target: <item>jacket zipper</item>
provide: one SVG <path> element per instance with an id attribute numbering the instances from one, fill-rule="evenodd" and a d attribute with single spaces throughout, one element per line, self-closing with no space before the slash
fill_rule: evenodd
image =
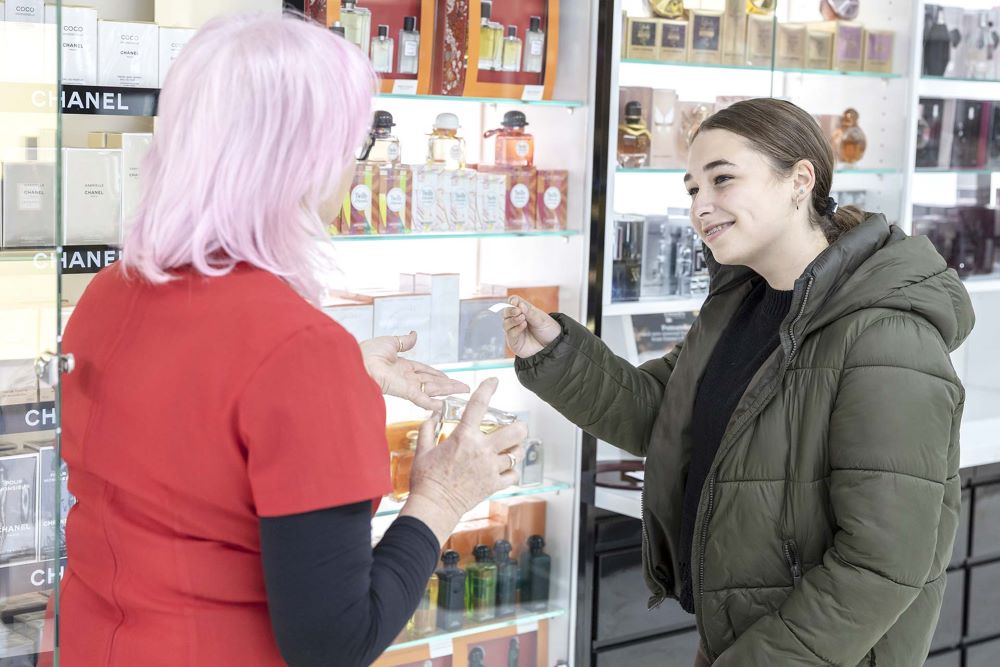
<path id="1" fill-rule="evenodd" d="M 873 647 L 869 653 L 869 667 L 876 667 L 877 664 L 876 659 L 875 649 Z"/>
<path id="2" fill-rule="evenodd" d="M 788 329 L 788 333 L 791 345 L 791 349 L 786 362 L 786 369 L 789 367 L 798 349 L 798 345 L 794 331 L 795 325 L 800 321 L 804 314 L 813 283 L 814 278 L 810 277 L 806 285 L 804 295 L 798 312 L 796 316 L 789 325 Z"/>
<path id="3" fill-rule="evenodd" d="M 643 558 L 645 568 L 648 560 L 647 549 L 648 551 L 648 539 L 645 521 L 644 505 L 645 489 L 645 484 L 640 491 L 640 517 Z M 666 590 L 656 578 L 651 568 L 649 568 L 648 576 L 656 583 L 663 592 L 663 595 L 654 595 L 649 598 L 647 605 L 647 610 L 653 610 L 661 605 L 666 596 Z"/>
<path id="4" fill-rule="evenodd" d="M 789 567 L 793 582 L 793 588 L 797 588 L 801 582 L 802 574 L 802 569 L 801 560 L 794 540 L 786 540 L 783 545 L 785 560 Z"/>

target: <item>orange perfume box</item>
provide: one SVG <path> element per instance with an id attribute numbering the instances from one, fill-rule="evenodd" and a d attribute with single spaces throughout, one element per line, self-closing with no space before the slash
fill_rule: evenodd
<path id="1" fill-rule="evenodd" d="M 527 539 L 533 535 L 545 535 L 546 527 L 546 514 L 547 504 L 544 499 L 533 497 L 510 498 L 490 501 L 490 519 L 505 526 L 505 538 L 513 545 L 511 557 L 517 559 L 522 551 L 527 548 Z"/>
<path id="2" fill-rule="evenodd" d="M 460 566 L 464 568 L 475 561 L 473 554 L 474 548 L 481 543 L 487 545 L 492 549 L 497 541 L 505 539 L 506 529 L 503 523 L 492 518 L 466 521 L 459 524 L 446 543 L 442 551 L 453 550 L 460 554 Z"/>

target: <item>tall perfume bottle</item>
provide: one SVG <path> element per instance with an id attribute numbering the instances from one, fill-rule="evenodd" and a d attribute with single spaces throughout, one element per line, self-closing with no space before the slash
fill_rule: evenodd
<path id="1" fill-rule="evenodd" d="M 839 160 L 847 164 L 857 163 L 864 155 L 866 148 L 866 135 L 858 125 L 859 114 L 855 109 L 849 108 L 842 115 L 839 128 L 833 133 L 832 142 Z"/>
<path id="2" fill-rule="evenodd" d="M 477 622 L 492 620 L 496 614 L 497 567 L 492 558 L 490 546 L 480 544 L 476 546 L 473 552 L 475 563 L 469 566 L 466 573 L 466 609 L 468 618 Z"/>
<path id="3" fill-rule="evenodd" d="M 464 169 L 466 153 L 465 140 L 457 134 L 460 125 L 458 117 L 452 113 L 442 113 L 437 116 L 434 125 L 433 130 L 428 140 L 428 149 L 427 164 L 442 166 L 447 170 Z"/>
<path id="4" fill-rule="evenodd" d="M 544 552 L 545 540 L 541 535 L 532 535 L 527 542 L 529 550 L 522 554 L 521 573 L 522 588 L 521 593 L 521 604 L 532 612 L 546 609 L 548 605 L 551 564 L 551 557 Z"/>
<path id="5" fill-rule="evenodd" d="M 341 21 L 345 29 L 345 37 L 356 45 L 366 54 L 370 52 L 371 30 L 371 12 L 366 8 L 358 7 L 355 0 L 341 0 Z"/>
<path id="6" fill-rule="evenodd" d="M 391 73 L 392 69 L 394 49 L 394 40 L 389 35 L 389 26 L 383 24 L 378 26 L 376 39 L 371 42 L 371 60 L 375 71 L 381 73 Z"/>
<path id="7" fill-rule="evenodd" d="M 507 667 L 518 667 L 520 654 L 520 646 L 518 637 L 511 637 L 508 647 L 508 656 Z"/>
<path id="8" fill-rule="evenodd" d="M 515 614 L 519 579 L 519 570 L 517 562 L 509 557 L 513 547 L 508 540 L 499 540 L 494 544 L 494 549 L 497 572 L 496 577 L 496 617 L 501 618 Z"/>
<path id="9" fill-rule="evenodd" d="M 406 434 L 409 446 L 405 449 L 390 451 L 390 475 L 392 490 L 391 497 L 398 501 L 404 500 L 408 497 L 410 489 L 410 475 L 417 445 L 418 431 L 411 431 Z"/>
<path id="10" fill-rule="evenodd" d="M 651 143 L 651 134 L 643 120 L 641 103 L 637 101 L 628 101 L 625 107 L 624 123 L 619 125 L 617 153 L 619 166 L 631 168 L 645 167 L 648 159 Z"/>
<path id="11" fill-rule="evenodd" d="M 543 70 L 543 65 L 545 45 L 545 33 L 541 29 L 541 18 L 538 16 L 531 16 L 529 23 L 529 28 L 525 35 L 525 46 L 523 71 L 531 73 L 541 73 Z"/>
<path id="12" fill-rule="evenodd" d="M 945 73 L 951 57 L 952 37 L 945 22 L 944 8 L 939 6 L 935 8 L 936 12 L 932 26 L 926 33 L 923 48 L 923 65 L 924 73 L 933 76 L 941 76 Z"/>
<path id="13" fill-rule="evenodd" d="M 480 42 L 479 46 L 480 50 L 478 65 L 479 70 L 490 70 L 498 68 L 494 58 L 496 48 L 495 39 L 496 36 L 492 19 L 492 0 L 482 0 L 481 6 Z"/>
<path id="14" fill-rule="evenodd" d="M 400 144 L 398 138 L 391 134 L 391 129 L 395 124 L 390 112 L 379 110 L 374 113 L 373 128 L 359 158 L 361 161 L 383 165 L 394 166 L 399 165 L 400 155 Z"/>
<path id="15" fill-rule="evenodd" d="M 675 240 L 676 249 L 675 276 L 678 296 L 687 297 L 691 296 L 691 283 L 694 270 L 694 244 L 696 240 L 695 233 L 691 226 L 676 228 L 672 234 Z"/>
<path id="16" fill-rule="evenodd" d="M 512 25 L 507 27 L 507 35 L 503 41 L 501 70 L 508 72 L 515 72 L 520 71 L 522 52 L 522 43 L 521 39 L 517 37 L 517 27 Z"/>
<path id="17" fill-rule="evenodd" d="M 403 28 L 399 31 L 397 73 L 402 74 L 418 74 L 420 34 L 416 29 L 416 16 L 405 16 Z"/>
<path id="18" fill-rule="evenodd" d="M 534 141 L 533 136 L 525 132 L 524 128 L 528 125 L 524 113 L 519 111 L 510 111 L 505 113 L 501 125 L 501 129 L 490 130 L 484 134 L 484 139 L 496 135 L 495 150 L 495 164 L 502 166 L 529 166 L 533 165 Z"/>
<path id="19" fill-rule="evenodd" d="M 615 243 L 613 249 L 612 282 L 612 302 L 639 301 L 641 288 L 642 262 L 642 230 L 645 220 L 642 216 L 623 215 L 614 220 L 615 232 Z"/>
<path id="20" fill-rule="evenodd" d="M 440 557 L 444 566 L 435 573 L 438 579 L 438 598 L 437 625 L 439 629 L 447 631 L 457 630 L 463 626 L 465 614 L 465 598 L 466 572 L 457 566 L 461 556 L 453 550 L 448 550 Z"/>
<path id="21" fill-rule="evenodd" d="M 434 632 L 437 626 L 437 617 L 439 582 L 437 575 L 433 574 L 428 582 L 417 608 L 407 624 L 407 635 L 412 639 L 424 637 Z"/>

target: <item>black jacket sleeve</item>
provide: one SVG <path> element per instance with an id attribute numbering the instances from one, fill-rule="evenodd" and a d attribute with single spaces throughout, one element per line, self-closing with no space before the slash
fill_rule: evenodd
<path id="1" fill-rule="evenodd" d="M 434 534 L 424 523 L 411 517 L 400 517 L 391 525 L 376 548 L 371 547 L 371 501 L 306 513 L 260 520 L 261 548 L 271 624 L 282 656 L 290 666 L 368 665 L 376 659 L 397 636 L 415 610 L 436 565 L 440 547 Z"/>

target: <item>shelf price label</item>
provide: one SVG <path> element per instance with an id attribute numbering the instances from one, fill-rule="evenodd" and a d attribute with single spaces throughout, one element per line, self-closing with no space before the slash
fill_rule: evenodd
<path id="1" fill-rule="evenodd" d="M 537 620 L 527 622 L 519 622 L 517 625 L 517 634 L 520 635 L 532 633 L 538 631 L 539 624 Z"/>
<path id="2" fill-rule="evenodd" d="M 538 85 L 525 85 L 524 88 L 521 99 L 524 101 L 535 102 L 543 100 L 544 90 L 544 86 Z"/>
<path id="3" fill-rule="evenodd" d="M 453 643 L 451 637 L 433 638 L 429 643 L 430 659 L 434 659 L 453 655 Z"/>
<path id="4" fill-rule="evenodd" d="M 413 79 L 412 80 L 406 79 L 396 79 L 393 83 L 392 94 L 401 95 L 417 95 L 417 80 Z"/>

